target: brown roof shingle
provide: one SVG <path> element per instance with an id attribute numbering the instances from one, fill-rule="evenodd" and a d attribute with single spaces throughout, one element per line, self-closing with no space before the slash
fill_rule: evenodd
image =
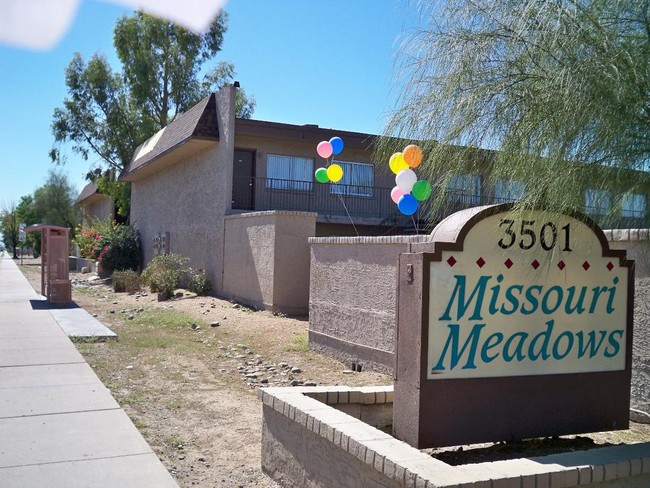
<path id="1" fill-rule="evenodd" d="M 212 93 L 187 111 L 177 117 L 167 126 L 146 141 L 137 148 L 132 159 L 119 176 L 121 181 L 126 175 L 131 174 L 148 165 L 192 139 L 219 140 L 219 132 L 217 120 L 215 94 Z"/>

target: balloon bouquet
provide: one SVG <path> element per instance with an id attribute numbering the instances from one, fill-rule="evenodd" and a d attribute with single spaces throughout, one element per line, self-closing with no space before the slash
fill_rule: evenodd
<path id="1" fill-rule="evenodd" d="M 318 168 L 315 172 L 314 176 L 317 181 L 324 184 L 329 183 L 338 183 L 343 177 L 344 173 L 341 166 L 328 160 L 331 156 L 340 154 L 344 148 L 344 142 L 340 137 L 336 136 L 327 141 L 321 141 L 316 147 L 318 155 L 326 160 L 327 166 Z M 337 195 L 356 233 L 359 235 L 358 231 L 347 208 L 341 192 L 336 192 Z"/>
<path id="2" fill-rule="evenodd" d="M 315 177 L 317 181 L 324 184 L 330 182 L 336 183 L 342 179 L 343 175 L 343 170 L 340 165 L 334 163 L 327 166 L 318 168 L 315 172 Z M 326 160 L 331 156 L 340 154 L 343 150 L 344 146 L 343 140 L 339 137 L 333 137 L 328 141 L 321 141 L 317 146 L 317 154 Z"/>
<path id="3" fill-rule="evenodd" d="M 432 188 L 429 182 L 425 180 L 418 180 L 417 176 L 413 169 L 418 167 L 422 161 L 422 150 L 416 145 L 411 144 L 405 147 L 402 152 L 396 152 L 390 157 L 389 164 L 390 169 L 395 175 L 395 181 L 396 185 L 391 192 L 391 198 L 398 208 L 401 213 L 407 216 L 412 216 L 418 209 L 419 203 L 428 199 L 432 192 Z"/>

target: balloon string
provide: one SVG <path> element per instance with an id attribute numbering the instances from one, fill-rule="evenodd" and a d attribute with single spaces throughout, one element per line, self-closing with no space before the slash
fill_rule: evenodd
<path id="1" fill-rule="evenodd" d="M 419 235 L 419 232 L 418 225 L 415 220 L 412 213 L 411 217 L 415 230 L 415 234 L 418 235 Z"/>
<path id="2" fill-rule="evenodd" d="M 343 199 L 340 193 L 337 192 L 337 194 L 342 204 L 343 208 L 344 208 L 349 219 L 354 229 L 357 236 L 358 238 L 359 236 L 359 234 L 357 229 L 351 217 Z"/>

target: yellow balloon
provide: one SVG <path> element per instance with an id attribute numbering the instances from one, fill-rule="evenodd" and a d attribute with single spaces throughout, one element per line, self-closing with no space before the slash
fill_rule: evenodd
<path id="1" fill-rule="evenodd" d="M 327 169 L 327 175 L 330 180 L 331 181 L 335 183 L 339 181 L 340 181 L 343 176 L 343 169 L 337 164 L 331 164 Z"/>
<path id="2" fill-rule="evenodd" d="M 420 148 L 416 145 L 409 145 L 404 148 L 403 153 L 403 157 L 407 165 L 412 168 L 415 168 L 419 166 L 422 160 L 422 152 Z"/>
<path id="3" fill-rule="evenodd" d="M 389 166 L 391 170 L 394 174 L 398 174 L 401 170 L 409 169 L 408 165 L 404 159 L 402 152 L 398 152 L 393 154 L 390 158 L 389 162 Z"/>

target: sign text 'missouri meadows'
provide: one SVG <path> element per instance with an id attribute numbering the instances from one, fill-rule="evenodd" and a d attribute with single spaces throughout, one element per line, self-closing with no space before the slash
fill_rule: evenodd
<path id="1" fill-rule="evenodd" d="M 557 374 L 625 370 L 628 270 L 615 259 L 603 257 L 601 244 L 593 230 L 582 222 L 569 216 L 536 211 L 513 215 L 501 213 L 478 222 L 465 237 L 463 251 L 444 251 L 440 261 L 432 262 L 430 272 L 428 378 L 434 379 Z"/>

